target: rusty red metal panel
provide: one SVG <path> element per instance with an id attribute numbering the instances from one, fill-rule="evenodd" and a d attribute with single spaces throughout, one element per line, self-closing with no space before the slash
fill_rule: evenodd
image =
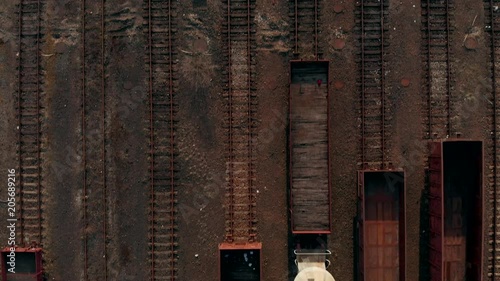
<path id="1" fill-rule="evenodd" d="M 483 241 L 484 233 L 483 216 L 484 212 L 483 161 L 483 141 L 459 139 L 447 139 L 430 142 L 429 170 L 430 238 L 429 244 L 431 281 L 458 280 L 482 281 L 483 257 Z"/>
<path id="2" fill-rule="evenodd" d="M 364 189 L 364 172 L 366 171 L 358 171 L 358 197 L 362 199 L 364 196 L 363 197 Z M 362 209 L 362 206 L 361 207 Z"/>
<path id="3" fill-rule="evenodd" d="M 25 248 L 15 247 L 13 248 L 7 247 L 1 250 L 2 276 L 2 280 L 7 281 L 42 281 L 43 275 L 42 252 L 42 248 Z M 11 260 L 12 251 L 14 254 L 14 264 L 8 264 Z M 12 270 L 12 265 L 14 265 L 13 273 Z"/>
<path id="4" fill-rule="evenodd" d="M 481 141 L 481 153 L 476 161 L 476 165 L 480 171 L 479 181 L 481 181 L 477 184 L 481 187 L 480 192 L 478 197 L 475 197 L 476 202 L 475 204 L 474 217 L 473 221 L 479 222 L 480 223 L 471 229 L 474 233 L 472 239 L 478 241 L 476 245 L 472 250 L 471 271 L 470 275 L 472 276 L 472 280 L 483 281 L 483 262 L 484 240 L 484 210 L 485 206 L 484 201 L 485 194 L 484 193 L 484 173 L 483 169 L 484 149 L 483 143 Z"/>
<path id="5" fill-rule="evenodd" d="M 262 280 L 262 257 L 261 257 L 262 243 L 256 242 L 250 243 L 223 243 L 219 244 L 219 259 L 218 263 L 219 273 L 219 281 L 261 281 Z M 233 278 L 237 275 L 237 279 Z"/>
<path id="6" fill-rule="evenodd" d="M 403 183 L 403 187 L 400 191 L 400 198 L 399 219 L 400 229 L 403 229 L 403 231 L 399 231 L 399 263 L 400 268 L 399 275 L 399 281 L 406 280 L 406 224 L 407 220 L 406 219 L 406 175 L 403 171 L 403 178 L 402 176 Z"/>
<path id="7" fill-rule="evenodd" d="M 483 221 L 482 217 L 483 209 L 482 197 L 483 189 L 483 160 L 483 149 L 481 141 L 467 140 L 449 140 L 443 141 L 443 162 L 444 216 L 444 229 L 443 254 L 444 274 L 443 279 L 452 280 L 463 280 L 478 281 L 482 280 L 482 246 Z"/>
<path id="8" fill-rule="evenodd" d="M 431 142 L 430 145 L 429 170 L 429 218 L 430 222 L 429 255 L 430 276 L 432 281 L 442 281 L 443 267 L 442 257 L 443 253 L 443 246 L 442 242 L 444 229 L 443 228 L 443 217 L 444 211 L 443 202 L 443 198 L 442 159 L 442 142 Z"/>
<path id="9" fill-rule="evenodd" d="M 317 61 L 291 61 L 290 66 L 289 109 L 289 163 L 290 207 L 291 229 L 293 234 L 331 234 L 332 211 L 331 204 L 331 173 L 330 148 L 331 144 L 330 137 L 330 115 L 329 92 L 329 61 L 319 60 Z M 306 167 L 300 164 L 294 166 L 294 161 L 301 160 L 301 157 L 311 158 L 316 156 L 314 153 L 301 153 L 294 150 L 294 144 L 302 139 L 309 134 L 311 130 L 307 129 L 301 131 L 293 130 L 294 126 L 301 121 L 294 119 L 294 108 L 299 107 L 325 107 L 326 117 L 323 125 L 326 129 L 325 143 L 324 150 L 326 160 L 321 171 L 324 173 L 320 176 L 316 175 L 307 180 L 295 179 L 305 172 L 299 167 Z M 319 80 L 311 76 L 304 77 L 304 84 L 291 80 L 298 76 L 294 74 L 294 68 L 309 65 L 315 64 L 325 69 Z M 316 92 L 320 89 L 325 95 L 325 99 L 320 102 L 316 100 L 310 100 L 308 104 L 296 100 L 297 93 L 301 93 L 303 84 L 306 92 L 312 90 Z M 326 184 L 315 184 L 313 181 L 321 182 Z M 315 99 L 321 96 L 310 95 Z M 306 207 L 313 204 L 314 208 Z M 311 163 L 320 163 L 317 161 L 311 161 Z M 308 220 L 311 216 L 315 220 Z M 308 89 L 316 87 L 316 89 Z M 306 114 L 310 113 L 305 111 Z"/>
<path id="10" fill-rule="evenodd" d="M 364 274 L 365 276 L 364 267 L 364 224 L 365 212 L 363 196 L 364 190 L 364 171 L 358 171 L 358 236 L 359 234 L 358 241 L 359 246 L 358 257 L 358 270 L 359 274 L 358 276 L 358 280 L 364 280 Z"/>
<path id="11" fill-rule="evenodd" d="M 367 281 L 394 281 L 405 280 L 406 266 L 406 249 L 405 245 L 406 237 L 405 202 L 405 179 L 404 172 L 400 170 L 364 170 L 358 172 L 359 219 L 359 264 L 360 280 Z"/>

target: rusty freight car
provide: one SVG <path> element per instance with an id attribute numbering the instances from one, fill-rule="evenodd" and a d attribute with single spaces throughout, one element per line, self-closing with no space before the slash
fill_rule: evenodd
<path id="1" fill-rule="evenodd" d="M 475 281 L 482 281 L 483 261 L 483 161 L 483 141 L 451 139 L 441 141 L 434 141 L 430 143 L 429 172 L 430 196 L 429 200 L 430 234 L 429 248 L 431 281 L 445 280 L 454 281 L 462 280 Z"/>
<path id="2" fill-rule="evenodd" d="M 253 243 L 245 243 L 241 244 L 233 243 L 221 243 L 219 246 L 219 271 L 220 281 L 258 281 L 262 280 L 261 263 L 261 256 L 262 244 L 257 242 Z"/>
<path id="3" fill-rule="evenodd" d="M 405 280 L 405 268 L 406 250 L 405 246 L 406 230 L 405 201 L 405 177 L 403 171 L 391 170 L 363 170 L 358 172 L 358 205 L 359 263 L 359 281 L 399 281 Z"/>
<path id="4" fill-rule="evenodd" d="M 330 233 L 331 225 L 331 205 L 329 143 L 329 103 L 328 84 L 329 63 L 325 61 L 291 61 L 291 68 L 289 102 L 289 173 L 291 222 L 292 234 L 311 234 Z"/>
<path id="5" fill-rule="evenodd" d="M 15 247 L 13 248 L 7 247 L 1 250 L 2 274 L 2 280 L 7 281 L 43 281 L 42 248 L 32 247 L 27 248 Z"/>

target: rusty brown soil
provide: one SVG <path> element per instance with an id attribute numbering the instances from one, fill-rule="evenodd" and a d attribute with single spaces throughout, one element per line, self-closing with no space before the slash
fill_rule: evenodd
<path id="1" fill-rule="evenodd" d="M 178 163 L 178 280 L 217 280 L 218 245 L 224 238 L 224 220 L 225 154 L 223 79 L 222 4 L 219 0 L 196 1 L 180 1 L 174 17 L 178 24 L 174 47 L 177 51 L 178 99 L 177 131 Z M 107 147 L 108 195 L 107 217 L 108 280 L 148 280 L 148 137 L 147 73 L 145 69 L 146 37 L 144 30 L 144 3 L 140 0 L 121 1 L 109 0 L 106 4 L 106 30 Z M 56 281 L 83 280 L 82 233 L 87 231 L 90 245 L 102 243 L 101 230 L 104 214 L 92 214 L 89 229 L 82 229 L 81 110 L 81 13 L 79 0 L 49 2 L 43 9 L 44 40 L 42 44 L 42 64 L 44 81 L 43 182 L 44 263 L 47 279 Z M 286 0 L 257 0 L 255 9 L 256 43 L 256 83 L 258 98 L 257 156 L 256 160 L 258 239 L 262 244 L 262 269 L 264 280 L 293 280 L 290 249 L 287 165 L 287 125 L 291 19 Z M 356 177 L 360 148 L 359 108 L 360 102 L 356 78 L 359 74 L 358 55 L 358 33 L 355 28 L 356 1 L 321 1 L 319 45 L 330 62 L 331 158 L 333 229 L 328 238 L 328 248 L 332 251 L 330 271 L 337 280 L 353 280 L 356 273 L 355 255 Z M 420 2 L 390 0 L 386 77 L 391 119 L 389 158 L 395 167 L 406 170 L 407 262 L 407 281 L 428 280 L 426 262 L 425 181 L 424 166 L 427 149 L 424 139 L 424 108 Z M 452 123 L 464 138 L 489 138 L 487 102 L 489 71 L 489 42 L 484 32 L 484 12 L 482 0 L 456 0 L 452 36 L 455 104 Z M 0 110 L 0 201 L 5 199 L 6 169 L 17 167 L 16 152 L 17 131 L 16 106 L 17 1 L 7 0 L 0 6 Z M 477 49 L 466 49 L 463 44 L 466 35 L 477 39 Z M 102 269 L 103 258 L 89 260 L 89 266 L 96 272 Z M 8 241 L 5 229 L 0 227 L 0 247 Z M 486 205 L 485 228 L 490 224 L 491 206 Z M 0 202 L 0 221 L 4 221 L 6 213 L 5 204 Z M 344 44 L 343 48 L 335 47 L 340 38 Z M 402 86 L 401 80 L 410 81 L 408 86 Z"/>

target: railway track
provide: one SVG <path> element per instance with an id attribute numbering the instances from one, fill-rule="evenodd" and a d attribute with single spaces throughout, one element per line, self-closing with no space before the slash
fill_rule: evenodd
<path id="1" fill-rule="evenodd" d="M 255 115 L 257 98 L 254 83 L 255 68 L 254 63 L 255 44 L 254 33 L 254 16 L 255 0 L 224 0 L 226 11 L 223 29 L 226 50 L 227 72 L 225 84 L 226 113 L 225 124 L 227 140 L 226 145 L 227 184 L 226 189 L 226 231 L 225 238 L 226 242 L 254 242 L 256 237 L 255 188 L 255 148 L 254 142 L 256 138 L 255 126 L 256 122 Z"/>
<path id="2" fill-rule="evenodd" d="M 388 134 L 387 129 L 389 125 L 389 114 L 387 114 L 386 101 L 385 69 L 386 59 L 385 57 L 387 42 L 385 34 L 387 30 L 387 20 L 389 1 L 365 0 L 360 2 L 357 12 L 357 23 L 360 27 L 360 77 L 357 82 L 361 92 L 361 163 L 362 169 L 384 169 L 388 165 L 387 152 L 387 146 Z"/>
<path id="3" fill-rule="evenodd" d="M 82 185 L 82 211 L 83 215 L 82 244 L 84 256 L 84 267 L 83 272 L 84 280 L 108 280 L 108 234 L 107 217 L 108 219 L 106 152 L 106 105 L 105 36 L 105 0 L 83 0 L 81 4 L 81 18 L 82 46 L 81 50 L 82 74 L 81 102 L 82 161 L 83 172 Z M 97 229 L 91 234 L 87 233 L 89 229 Z"/>
<path id="4" fill-rule="evenodd" d="M 42 215 L 42 162 L 41 158 L 42 148 L 41 132 L 42 124 L 43 99 L 40 45 L 43 37 L 41 23 L 41 13 L 44 3 L 40 0 L 21 0 L 19 7 L 19 46 L 18 63 L 18 123 L 19 187 L 19 238 L 18 245 L 27 245 L 32 242 L 41 245 L 43 236 Z"/>
<path id="5" fill-rule="evenodd" d="M 320 13 L 319 0 L 290 0 L 290 10 L 289 14 L 291 18 L 291 38 L 293 45 L 293 55 L 296 59 L 301 58 L 313 58 L 317 60 L 321 58 L 322 54 L 318 44 L 319 28 L 319 15 Z"/>
<path id="6" fill-rule="evenodd" d="M 453 80 L 451 66 L 451 54 L 450 45 L 451 41 L 450 34 L 452 32 L 451 21 L 453 6 L 450 0 L 443 1 L 439 0 L 427 0 L 422 2 L 422 32 L 424 44 L 423 49 L 423 60 L 425 72 L 425 78 L 426 84 L 423 89 L 427 95 L 426 118 L 426 134 L 424 138 L 443 138 L 452 134 L 451 118 L 453 102 L 451 93 Z"/>
<path id="7" fill-rule="evenodd" d="M 175 100 L 176 89 L 175 84 L 175 52 L 173 48 L 175 33 L 175 26 L 172 14 L 175 9 L 173 1 L 158 1 L 146 0 L 148 44 L 147 59 L 147 65 L 149 81 L 150 131 L 150 149 L 149 153 L 150 169 L 149 251 L 150 263 L 150 280 L 177 280 L 177 216 L 176 197 L 177 191 L 175 165 L 176 158 L 175 119 L 177 108 Z"/>
<path id="8" fill-rule="evenodd" d="M 487 180 L 488 178 L 489 203 L 493 212 L 491 215 L 491 222 L 489 226 L 488 237 L 488 279 L 492 280 L 496 280 L 500 278 L 500 264 L 496 258 L 498 251 L 498 247 L 500 240 L 499 230 L 500 214 L 498 211 L 498 189 L 499 179 L 498 158 L 500 154 L 498 111 L 500 107 L 500 100 L 497 95 L 497 91 L 500 87 L 500 10 L 497 9 L 500 5 L 500 1 L 484 0 L 486 31 L 489 35 L 491 52 L 490 58 L 491 63 L 490 67 L 491 75 L 491 92 L 489 112 L 491 128 L 491 139 L 486 142 L 489 152 L 487 158 L 489 170 Z"/>

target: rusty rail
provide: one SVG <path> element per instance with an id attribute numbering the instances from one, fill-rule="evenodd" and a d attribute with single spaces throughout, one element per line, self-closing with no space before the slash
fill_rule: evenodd
<path id="1" fill-rule="evenodd" d="M 425 138 L 431 138 L 435 137 L 442 138 L 451 135 L 451 115 L 452 101 L 451 90 L 452 84 L 451 65 L 450 54 L 451 56 L 450 43 L 450 18 L 452 5 L 449 0 L 443 1 L 428 0 L 422 3 L 422 23 L 424 24 L 423 33 L 426 42 L 424 63 L 427 69 L 426 75 L 428 100 L 427 101 L 427 124 L 428 128 Z M 446 80 L 446 85 L 440 88 L 439 80 Z M 441 77 L 441 73 L 445 73 L 446 77 Z"/>
<path id="2" fill-rule="evenodd" d="M 320 59 L 317 57 L 319 56 L 318 47 L 318 0 L 314 0 L 314 18 L 315 16 L 314 22 L 315 26 L 314 30 L 315 50 L 315 55 L 316 59 Z"/>
<path id="3" fill-rule="evenodd" d="M 153 5 L 151 0 L 147 0 L 148 28 L 148 63 L 150 116 L 149 120 L 150 130 L 150 149 L 149 153 L 150 163 L 150 252 L 150 280 L 177 280 L 177 259 L 176 206 L 175 155 L 176 151 L 175 144 L 175 114 L 176 116 L 174 69 L 175 60 L 172 42 L 174 34 L 174 27 L 172 15 L 173 6 L 172 1 L 166 1 Z M 163 222 L 167 223 L 167 227 L 162 226 Z"/>
<path id="4" fill-rule="evenodd" d="M 249 133 L 247 138 L 248 154 L 248 165 L 249 175 L 247 179 L 248 183 L 248 194 L 251 204 L 249 204 L 248 218 L 249 240 L 251 242 L 253 242 L 254 238 L 252 231 L 253 228 L 255 212 L 254 207 L 255 198 L 254 191 L 254 182 L 253 184 L 254 177 L 253 154 L 253 145 L 252 141 L 253 135 L 252 125 L 253 121 L 253 110 L 252 99 L 248 97 L 247 104 L 247 129 Z M 247 64 L 248 71 L 247 80 L 247 87 L 248 93 L 252 94 L 252 73 L 253 69 L 252 64 L 252 46 L 251 34 L 252 32 L 251 27 L 252 19 L 251 15 L 252 13 L 251 4 L 250 0 L 248 0 L 247 3 Z"/>
<path id="5" fill-rule="evenodd" d="M 377 169 L 385 169 L 389 165 L 386 153 L 387 133 L 386 129 L 388 125 L 386 112 L 385 71 L 385 38 L 387 9 L 388 5 L 388 1 L 364 0 L 359 4 L 357 24 L 360 26 L 360 77 L 358 81 L 361 91 L 361 163 L 362 169 L 374 168 Z"/>
<path id="6" fill-rule="evenodd" d="M 154 137 L 153 114 L 153 106 L 152 108 L 153 101 L 152 96 L 153 88 L 152 90 L 153 76 L 152 53 L 152 46 L 151 42 L 152 34 L 151 18 L 152 20 L 151 9 L 151 0 L 148 0 L 148 30 L 149 72 L 149 88 L 150 118 L 150 173 L 150 192 L 151 200 L 150 204 L 151 208 L 150 215 L 150 241 L 151 245 L 150 256 L 151 261 L 150 262 L 151 266 L 150 275 L 152 281 L 155 279 L 155 270 L 154 272 L 155 264 L 155 253 L 154 248 L 155 244 L 154 237 L 154 221 L 155 217 L 154 212 L 155 211 L 154 206 L 154 152 Z"/>
<path id="7" fill-rule="evenodd" d="M 84 259 L 84 280 L 88 281 L 88 235 L 86 231 L 88 227 L 87 206 L 87 177 L 86 140 L 86 118 L 85 114 L 86 102 L 86 61 L 85 57 L 86 50 L 85 46 L 86 42 L 85 38 L 86 34 L 85 24 L 86 16 L 85 8 L 86 6 L 86 1 L 82 0 L 81 4 L 82 30 L 82 56 L 81 54 L 82 62 L 82 90 L 81 94 L 82 108 L 81 122 L 82 140 L 82 165 L 83 169 L 82 178 L 82 190 L 83 220 L 83 237 Z"/>
<path id="8" fill-rule="evenodd" d="M 105 14 L 106 10 L 105 8 L 106 0 L 101 0 L 101 47 L 101 52 L 102 54 L 100 63 L 101 65 L 101 82 L 102 104 L 102 150 L 101 155 L 102 163 L 103 203 L 104 212 L 103 217 L 103 236 L 104 244 L 103 242 L 104 262 L 104 280 L 108 280 L 108 264 L 107 241 L 107 185 L 106 152 L 106 85 L 105 52 L 106 43 L 105 36 L 106 32 L 105 27 Z"/>
<path id="9" fill-rule="evenodd" d="M 500 3 L 492 0 L 484 0 L 485 14 L 485 20 L 487 27 L 486 32 L 490 34 L 491 54 L 490 52 L 491 60 L 491 101 L 490 113 L 491 123 L 491 139 L 490 146 L 491 156 L 490 175 L 488 175 L 490 196 L 490 202 L 493 211 L 492 218 L 492 226 L 489 232 L 489 249 L 491 253 L 490 262 L 488 265 L 488 276 L 494 281 L 499 274 L 499 265 L 496 261 L 498 240 L 498 230 L 499 214 L 497 210 L 498 190 L 498 163 L 497 159 L 499 154 L 498 133 L 497 107 L 499 100 L 497 96 L 497 84 L 500 80 L 498 76 L 499 72 L 497 70 L 498 64 L 497 55 L 500 50 L 500 44 L 498 34 L 499 31 L 497 27 L 500 23 L 500 15 L 495 6 L 500 6 Z"/>
<path id="10" fill-rule="evenodd" d="M 230 202 L 228 207 L 229 219 L 229 226 L 226 235 L 226 241 L 231 241 L 234 234 L 234 206 L 235 202 L 234 195 L 234 178 L 233 167 L 230 163 L 234 161 L 234 157 L 232 149 L 233 147 L 233 128 L 230 123 L 228 130 L 229 154 L 228 176 L 229 184 L 228 188 L 229 198 Z M 231 123 L 233 119 L 233 105 L 232 101 L 231 88 L 232 74 L 230 65 L 232 57 L 231 56 L 231 32 L 230 28 L 231 16 L 231 11 L 230 0 L 228 0 L 227 11 L 227 24 L 228 32 L 227 30 L 228 60 L 228 65 L 229 63 L 228 72 L 228 99 L 229 106 L 228 110 L 229 118 L 229 122 Z"/>
<path id="11" fill-rule="evenodd" d="M 296 59 L 303 54 L 306 56 L 312 55 L 316 61 L 321 58 L 322 54 L 318 44 L 319 22 L 319 7 L 318 0 L 290 0 L 290 16 L 293 23 L 292 35 L 292 40 L 294 44 L 293 50 L 293 54 Z"/>
<path id="12" fill-rule="evenodd" d="M 227 117 L 225 124 L 227 131 L 227 169 L 228 179 L 226 191 L 227 197 L 226 222 L 226 233 L 225 238 L 226 242 L 254 242 L 256 237 L 255 194 L 254 148 L 255 128 L 256 97 L 253 78 L 254 74 L 253 59 L 254 55 L 253 20 L 254 0 L 226 0 L 227 9 L 226 22 L 224 22 L 227 48 L 227 77 L 225 89 L 227 101 Z M 241 68 L 246 68 L 245 73 L 237 70 Z"/>
<path id="13" fill-rule="evenodd" d="M 41 167 L 41 95 L 40 42 L 42 37 L 41 28 L 41 12 L 42 4 L 41 0 L 21 0 L 19 6 L 19 26 L 18 89 L 18 131 L 19 183 L 19 218 L 20 224 L 19 231 L 20 245 L 25 245 L 34 240 L 37 244 L 42 244 L 42 223 L 41 210 L 42 206 Z"/>

